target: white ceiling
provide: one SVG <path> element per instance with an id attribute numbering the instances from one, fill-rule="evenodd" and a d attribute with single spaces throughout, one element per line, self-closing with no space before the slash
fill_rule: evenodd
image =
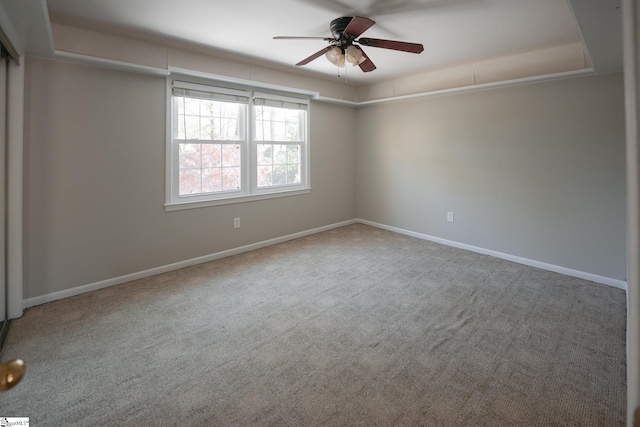
<path id="1" fill-rule="evenodd" d="M 348 68 L 348 79 L 353 84 L 368 84 L 402 76 L 414 75 L 464 64 L 584 41 L 596 46 L 588 51 L 595 66 L 603 56 L 608 71 L 622 68 L 621 55 L 617 55 L 620 36 L 619 0 L 271 0 L 267 1 L 251 0 L 45 0 L 48 11 L 51 22 L 163 43 L 189 43 L 206 47 L 225 55 L 238 55 L 298 69 L 306 73 L 321 73 L 328 77 L 337 75 L 338 69 L 322 57 L 303 67 L 293 65 L 327 45 L 324 40 L 272 40 L 275 35 L 308 36 L 330 36 L 329 22 L 337 17 L 359 15 L 368 17 L 378 22 L 362 36 L 422 43 L 426 49 L 419 55 L 370 47 L 364 49 L 378 69 L 366 74 L 357 68 Z M 8 0 L 16 4 L 24 0 Z"/>

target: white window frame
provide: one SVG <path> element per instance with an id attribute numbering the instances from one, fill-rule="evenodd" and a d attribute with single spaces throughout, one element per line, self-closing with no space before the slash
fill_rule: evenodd
<path id="1" fill-rule="evenodd" d="M 305 181 L 306 165 L 304 159 L 308 159 L 308 144 L 309 134 L 308 127 L 309 103 L 298 99 L 260 92 L 253 92 L 252 101 L 258 98 L 273 101 L 284 106 L 288 103 L 295 104 L 302 106 L 306 105 L 306 108 L 298 108 L 306 111 L 306 121 L 300 125 L 304 128 L 300 131 L 303 136 L 303 141 L 298 142 L 276 141 L 258 141 L 256 138 L 256 129 L 255 104 L 252 102 L 251 109 L 252 130 L 251 139 L 251 153 L 254 154 L 251 165 L 251 170 L 256 171 L 251 178 L 252 191 L 256 194 L 272 194 L 303 186 Z M 257 182 L 257 145 L 262 143 L 288 145 L 300 145 L 301 173 L 301 183 L 298 185 L 291 184 L 283 185 L 276 185 L 260 188 Z"/>
<path id="2" fill-rule="evenodd" d="M 310 184 L 309 162 L 310 152 L 309 145 L 310 101 L 308 97 L 302 97 L 298 94 L 291 94 L 281 91 L 266 91 L 262 88 L 257 88 L 225 82 L 179 75 L 172 75 L 167 78 L 166 172 L 166 191 L 165 210 L 170 211 L 245 202 L 271 198 L 292 196 L 309 193 L 311 189 Z M 178 165 L 178 151 L 180 139 L 174 138 L 177 114 L 174 110 L 173 93 L 174 82 L 180 88 L 184 87 L 199 91 L 249 97 L 245 122 L 245 141 L 241 142 L 241 190 L 231 191 L 179 196 Z M 264 141 L 255 141 L 255 131 L 254 98 L 263 98 L 279 102 L 295 104 L 306 107 L 306 119 L 303 125 L 303 139 L 300 143 L 300 183 L 259 188 L 257 184 L 257 144 Z"/>

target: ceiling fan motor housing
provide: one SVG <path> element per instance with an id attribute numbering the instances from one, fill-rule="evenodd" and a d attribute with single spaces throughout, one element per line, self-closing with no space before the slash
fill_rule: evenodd
<path id="1" fill-rule="evenodd" d="M 331 21 L 330 26 L 330 30 L 335 39 L 339 41 L 344 45 L 347 40 L 349 36 L 344 34 L 344 31 L 353 18 L 354 17 L 341 17 Z M 350 42 L 356 37 L 352 37 L 349 41 Z"/>

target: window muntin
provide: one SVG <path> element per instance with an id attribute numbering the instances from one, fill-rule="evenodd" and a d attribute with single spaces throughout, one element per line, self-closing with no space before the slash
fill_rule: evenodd
<path id="1" fill-rule="evenodd" d="M 195 207 L 276 196 L 280 193 L 298 194 L 300 190 L 309 190 L 308 175 L 308 100 L 271 94 L 257 93 L 250 90 L 231 89 L 175 80 L 171 80 L 171 94 L 170 105 L 171 127 L 169 131 L 168 160 L 167 207 L 187 203 Z"/>

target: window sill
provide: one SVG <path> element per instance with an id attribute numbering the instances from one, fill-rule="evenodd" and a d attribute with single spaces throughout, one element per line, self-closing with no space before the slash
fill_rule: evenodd
<path id="1" fill-rule="evenodd" d="M 307 188 L 289 191 L 281 191 L 269 193 L 237 196 L 221 199 L 201 201 L 195 201 L 173 202 L 165 204 L 165 211 L 168 212 L 181 210 L 192 209 L 216 206 L 233 204 L 256 201 L 277 198 L 301 195 L 311 193 L 311 187 Z"/>

